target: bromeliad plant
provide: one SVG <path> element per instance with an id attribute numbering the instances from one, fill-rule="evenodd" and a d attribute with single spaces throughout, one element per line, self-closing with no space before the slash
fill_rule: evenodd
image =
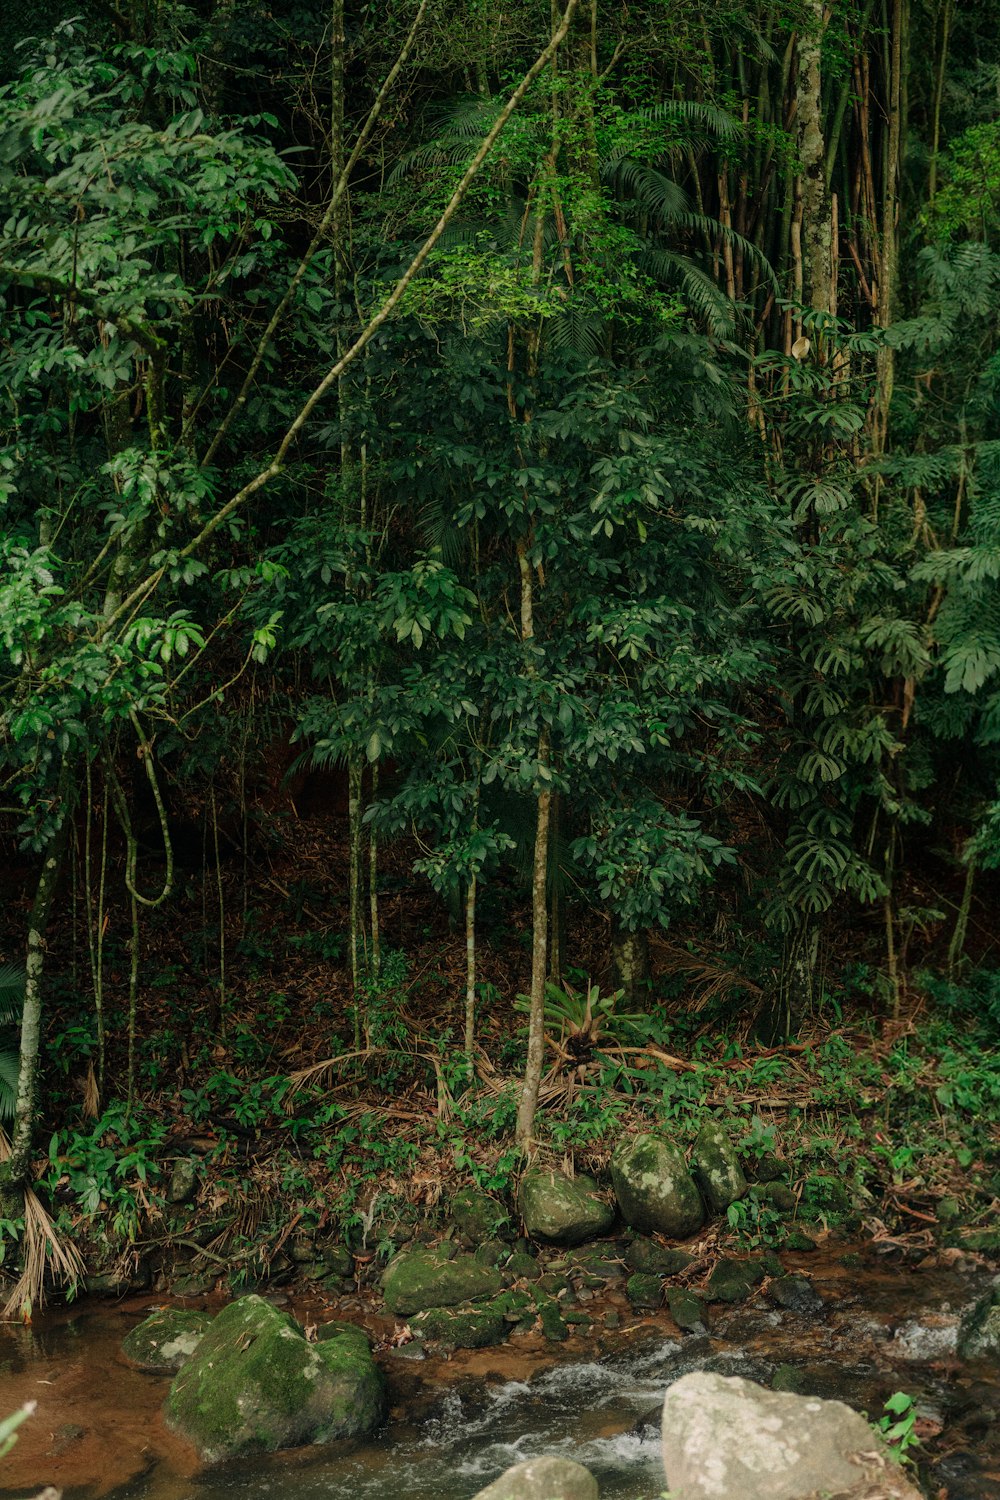
<path id="1" fill-rule="evenodd" d="M 635 1035 L 635 1028 L 646 1019 L 638 1013 L 627 1013 L 619 1009 L 625 991 L 620 989 L 602 996 L 599 987 L 588 978 L 581 990 L 576 990 L 567 981 L 560 985 L 549 983 L 546 987 L 544 1013 L 546 1042 L 556 1056 L 549 1077 L 565 1072 L 582 1083 L 590 1067 L 600 1063 L 599 1052 L 609 1046 L 621 1046 Z M 520 993 L 515 1000 L 515 1009 L 522 1014 L 530 1014 L 530 997 Z"/>

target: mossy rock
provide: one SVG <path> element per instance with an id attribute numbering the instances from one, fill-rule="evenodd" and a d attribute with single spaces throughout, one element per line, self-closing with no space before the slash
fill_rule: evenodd
<path id="1" fill-rule="evenodd" d="M 685 1238 L 695 1233 L 704 1223 L 704 1209 L 700 1195 L 679 1148 L 668 1140 L 654 1134 L 643 1134 L 626 1141 L 619 1146 L 611 1160 L 611 1173 L 615 1191 L 623 1216 L 630 1225 L 646 1233 L 659 1233 L 676 1238 Z"/>
<path id="2" fill-rule="evenodd" d="M 667 1302 L 672 1319 L 682 1331 L 704 1333 L 705 1323 L 705 1309 L 701 1298 L 691 1291 L 676 1287 L 667 1289 Z"/>
<path id="3" fill-rule="evenodd" d="M 692 1257 L 683 1251 L 661 1246 L 649 1239 L 640 1237 L 635 1239 L 628 1247 L 625 1257 L 628 1266 L 636 1272 L 650 1273 L 662 1276 L 676 1275 L 686 1269 L 692 1262 Z"/>
<path id="4" fill-rule="evenodd" d="M 122 1342 L 122 1353 L 131 1366 L 148 1373 L 176 1373 L 190 1359 L 212 1321 L 212 1315 L 200 1311 L 180 1309 L 160 1309 L 130 1331 Z"/>
<path id="5" fill-rule="evenodd" d="M 194 1445 L 204 1461 L 211 1462 L 247 1454 L 365 1435 L 379 1425 L 385 1410 L 384 1384 L 364 1337 L 354 1330 L 321 1343 L 309 1344 L 293 1320 L 260 1297 L 251 1295 L 230 1304 L 215 1318 L 192 1357 L 174 1378 L 164 1407 L 168 1425 Z"/>
<path id="6" fill-rule="evenodd" d="M 957 1346 L 959 1355 L 965 1359 L 987 1358 L 997 1361 L 1000 1357 L 1000 1278 L 994 1282 L 992 1289 L 966 1312 L 960 1323 Z"/>
<path id="7" fill-rule="evenodd" d="M 706 1300 L 712 1302 L 736 1303 L 746 1300 L 764 1278 L 764 1267 L 757 1261 L 740 1261 L 723 1258 L 716 1264 L 707 1282 L 705 1293 Z"/>
<path id="8" fill-rule="evenodd" d="M 569 1177 L 560 1171 L 534 1168 L 524 1174 L 518 1192 L 518 1208 L 529 1236 L 554 1244 L 577 1245 L 607 1233 L 614 1220 L 614 1211 L 598 1194 L 596 1182 L 587 1176 Z"/>
<path id="9" fill-rule="evenodd" d="M 430 1308 L 448 1307 L 493 1298 L 502 1289 L 499 1271 L 469 1255 L 459 1255 L 449 1259 L 450 1247 L 401 1251 L 390 1263 L 383 1274 L 382 1287 L 387 1307 L 395 1314 L 408 1317 Z"/>
<path id="10" fill-rule="evenodd" d="M 506 1306 L 498 1298 L 496 1303 L 464 1306 L 456 1308 L 434 1308 L 422 1313 L 410 1322 L 411 1330 L 417 1338 L 437 1340 L 459 1348 L 483 1348 L 501 1344 L 506 1338 L 510 1327 L 505 1318 Z"/>
<path id="11" fill-rule="evenodd" d="M 479 1244 L 474 1252 L 474 1259 L 483 1264 L 495 1267 L 501 1266 L 510 1256 L 510 1245 L 496 1239 L 492 1239 Z"/>
<path id="12" fill-rule="evenodd" d="M 520 1252 L 516 1252 L 509 1258 L 505 1270 L 515 1279 L 537 1280 L 542 1274 L 542 1267 L 536 1257 Z"/>
<path id="13" fill-rule="evenodd" d="M 804 1394 L 807 1383 L 803 1372 L 796 1367 L 787 1363 L 783 1363 L 776 1368 L 771 1381 L 771 1389 L 780 1392 L 799 1394 Z"/>
<path id="14" fill-rule="evenodd" d="M 663 1299 L 663 1288 L 661 1278 L 655 1274 L 645 1273 L 636 1273 L 627 1279 L 626 1293 L 633 1308 L 637 1310 L 655 1310 L 661 1306 Z"/>
<path id="15" fill-rule="evenodd" d="M 598 1288 L 622 1279 L 624 1274 L 619 1249 L 613 1244 L 606 1243 L 589 1245 L 570 1251 L 566 1258 L 569 1273 L 587 1288 Z"/>
<path id="16" fill-rule="evenodd" d="M 554 1342 L 564 1342 L 569 1336 L 569 1328 L 562 1316 L 559 1306 L 554 1300 L 545 1300 L 539 1307 L 538 1312 L 542 1331 L 548 1340 Z"/>
<path id="17" fill-rule="evenodd" d="M 784 1275 L 771 1280 L 767 1288 L 767 1296 L 778 1306 L 789 1311 L 809 1316 L 822 1312 L 825 1305 L 822 1298 L 807 1277 L 794 1275 Z"/>
<path id="18" fill-rule="evenodd" d="M 343 1278 L 350 1277 L 353 1270 L 353 1258 L 347 1247 L 340 1244 L 329 1244 L 323 1246 L 320 1252 L 321 1258 L 328 1273 Z"/>
<path id="19" fill-rule="evenodd" d="M 737 1152 L 726 1130 L 717 1122 L 707 1122 L 699 1131 L 692 1151 L 692 1168 L 709 1212 L 716 1215 L 725 1213 L 729 1206 L 746 1195 L 748 1188 L 747 1180 L 742 1170 Z"/>
<path id="20" fill-rule="evenodd" d="M 448 1215 L 460 1232 L 474 1245 L 499 1238 L 509 1240 L 514 1238 L 513 1226 L 505 1207 L 481 1188 L 471 1186 L 460 1189 L 451 1201 Z"/>
<path id="21" fill-rule="evenodd" d="M 811 1237 L 800 1230 L 792 1230 L 785 1234 L 781 1243 L 781 1248 L 787 1251 L 801 1252 L 810 1252 L 816 1250 L 816 1242 Z"/>
<path id="22" fill-rule="evenodd" d="M 776 1180 L 755 1184 L 750 1189 L 750 1196 L 754 1200 L 769 1207 L 779 1214 L 786 1215 L 793 1215 L 797 1208 L 797 1200 L 795 1195 L 786 1183 Z"/>

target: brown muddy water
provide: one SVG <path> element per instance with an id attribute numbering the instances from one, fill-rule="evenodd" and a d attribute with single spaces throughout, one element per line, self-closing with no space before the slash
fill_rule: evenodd
<path id="1" fill-rule="evenodd" d="M 1000 1500 L 1000 1371 L 994 1364 L 961 1364 L 954 1355 L 958 1316 L 989 1283 L 986 1271 L 929 1261 L 917 1267 L 867 1254 L 862 1265 L 843 1266 L 839 1252 L 786 1258 L 790 1269 L 809 1275 L 825 1305 L 808 1316 L 773 1307 L 764 1296 L 739 1308 L 712 1307 L 707 1336 L 681 1336 L 666 1313 L 636 1319 L 615 1292 L 600 1304 L 620 1312 L 621 1328 L 576 1335 L 556 1350 L 536 1334 L 513 1340 L 505 1347 L 416 1362 L 386 1349 L 379 1357 L 390 1383 L 391 1417 L 384 1430 L 368 1442 L 310 1449 L 199 1472 L 192 1453 L 166 1430 L 160 1412 L 168 1381 L 129 1369 L 118 1351 L 122 1338 L 151 1305 L 149 1297 L 113 1304 L 92 1301 L 49 1311 L 31 1327 L 0 1326 L 0 1413 L 34 1398 L 39 1408 L 0 1467 L 0 1491 L 30 1495 L 48 1482 L 83 1500 L 269 1500 L 467 1500 L 511 1464 L 543 1452 L 571 1455 L 598 1475 L 603 1500 L 650 1500 L 662 1492 L 658 1415 L 666 1385 L 691 1369 L 706 1368 L 770 1383 L 779 1365 L 793 1365 L 805 1392 L 841 1399 L 876 1416 L 890 1393 L 903 1389 L 915 1398 L 925 1441 L 921 1477 L 929 1494 L 944 1500 Z M 294 1301 L 292 1310 L 306 1322 L 342 1315 L 345 1309 Z M 391 1333 L 391 1325 L 361 1304 L 346 1313 L 365 1320 L 376 1333 Z"/>

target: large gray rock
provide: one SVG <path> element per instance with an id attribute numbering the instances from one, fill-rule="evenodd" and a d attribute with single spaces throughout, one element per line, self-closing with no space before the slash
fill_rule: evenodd
<path id="1" fill-rule="evenodd" d="M 964 1359 L 983 1358 L 1000 1359 L 1000 1277 L 989 1292 L 975 1303 L 963 1316 L 959 1327 L 957 1345 L 959 1355 Z"/>
<path id="2" fill-rule="evenodd" d="M 740 1164 L 737 1152 L 726 1130 L 718 1123 L 708 1122 L 700 1130 L 695 1141 L 692 1154 L 692 1167 L 709 1212 L 713 1214 L 723 1214 L 733 1202 L 738 1201 L 747 1193 L 748 1183 Z"/>
<path id="3" fill-rule="evenodd" d="M 886 1500 L 920 1500 L 920 1495 L 881 1448 L 869 1423 L 843 1403 L 765 1389 L 743 1379 L 699 1372 L 683 1377 L 668 1388 L 663 1409 L 663 1457 L 671 1500 L 828 1500 L 868 1500 L 877 1495 Z"/>
<path id="4" fill-rule="evenodd" d="M 628 1139 L 619 1146 L 611 1160 L 611 1174 L 616 1196 L 624 1218 L 633 1227 L 646 1232 L 658 1232 L 674 1238 L 684 1238 L 696 1232 L 704 1223 L 704 1210 L 701 1198 L 680 1150 L 670 1142 L 658 1136 L 647 1134 Z"/>
<path id="5" fill-rule="evenodd" d="M 449 1258 L 451 1247 L 402 1251 L 394 1257 L 383 1274 L 382 1285 L 386 1305 L 393 1313 L 407 1317 L 430 1308 L 451 1307 L 496 1296 L 501 1288 L 500 1272 L 470 1255 L 459 1255 Z"/>
<path id="6" fill-rule="evenodd" d="M 518 1194 L 518 1206 L 528 1235 L 551 1243 L 575 1245 L 607 1233 L 614 1219 L 614 1210 L 598 1195 L 595 1181 L 585 1176 L 570 1178 L 560 1171 L 537 1169 L 528 1170 L 522 1179 Z"/>
<path id="7" fill-rule="evenodd" d="M 474 1496 L 474 1500 L 598 1500 L 598 1484 L 589 1471 L 574 1461 L 558 1457 L 541 1457 L 525 1461 L 509 1469 L 499 1478 Z"/>
<path id="8" fill-rule="evenodd" d="M 168 1425 L 192 1443 L 204 1461 L 211 1462 L 246 1454 L 364 1435 L 380 1423 L 385 1407 L 384 1385 L 363 1330 L 346 1330 L 323 1343 L 309 1344 L 294 1321 L 262 1298 L 252 1294 L 228 1305 L 215 1319 L 191 1358 L 174 1378 L 164 1407 Z"/>
<path id="9" fill-rule="evenodd" d="M 212 1314 L 200 1311 L 172 1308 L 164 1308 L 156 1311 L 129 1332 L 122 1344 L 122 1352 L 132 1366 L 148 1373 L 175 1373 L 190 1359 L 212 1321 Z"/>

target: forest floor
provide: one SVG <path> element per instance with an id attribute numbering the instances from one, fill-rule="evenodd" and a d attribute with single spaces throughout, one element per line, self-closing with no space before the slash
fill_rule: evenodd
<path id="1" fill-rule="evenodd" d="M 62 1231 L 80 1243 L 96 1287 L 141 1283 L 150 1263 L 227 1280 L 232 1290 L 291 1271 L 290 1250 L 303 1234 L 369 1242 L 384 1256 L 419 1223 L 435 1226 L 456 1189 L 473 1182 L 511 1204 L 523 1161 L 512 1141 L 524 1047 L 523 1018 L 513 1006 L 531 965 L 526 916 L 508 891 L 492 891 L 484 901 L 474 1078 L 461 1048 L 465 935 L 452 930 L 446 909 L 408 873 L 413 851 L 399 845 L 382 856 L 379 880 L 381 970 L 354 1011 L 347 958 L 344 838 L 339 820 L 307 818 L 252 861 L 237 856 L 182 877 L 168 917 L 157 913 L 144 927 L 135 1030 L 135 1082 L 131 1108 L 127 1101 L 128 913 L 110 902 L 100 918 L 105 1060 L 102 1089 L 97 1017 L 88 994 L 96 954 L 86 938 L 79 881 L 50 940 L 46 1129 L 40 1134 L 39 1195 Z M 1000 987 L 984 969 L 960 987 L 926 977 L 905 987 L 897 1016 L 886 1016 L 874 966 L 831 956 L 823 993 L 787 1046 L 756 1045 L 751 1022 L 762 988 L 735 956 L 720 918 L 712 935 L 652 941 L 653 986 L 639 1024 L 611 1012 L 596 1044 L 568 1049 L 553 1024 L 536 1133 L 540 1159 L 603 1179 L 616 1142 L 634 1129 L 662 1129 L 687 1148 L 708 1114 L 726 1124 L 753 1178 L 759 1165 L 777 1162 L 796 1202 L 792 1211 L 749 1197 L 712 1228 L 711 1243 L 755 1248 L 782 1245 L 793 1221 L 813 1234 L 836 1225 L 853 1235 L 915 1248 L 941 1242 L 989 1256 L 1000 1252 L 1000 1078 L 995 1063 Z M 610 934 L 600 918 L 589 912 L 568 923 L 563 948 L 571 984 L 608 983 Z M 21 913 L 9 902 L 0 956 L 11 956 Z M 0 1224 L 0 1248 L 14 1238 L 17 1226 Z"/>

